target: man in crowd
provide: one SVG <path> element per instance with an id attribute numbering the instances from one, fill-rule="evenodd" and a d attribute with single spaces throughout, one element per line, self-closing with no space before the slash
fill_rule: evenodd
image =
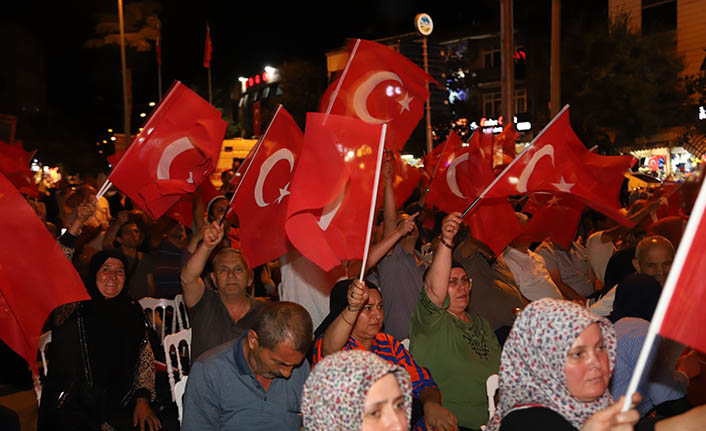
<path id="1" fill-rule="evenodd" d="M 664 237 L 657 235 L 644 237 L 638 244 L 635 249 L 635 256 L 632 262 L 637 273 L 651 276 L 658 281 L 663 287 L 673 261 L 675 253 L 674 248 L 669 240 Z M 613 303 L 619 283 L 610 290 L 597 302 L 591 306 L 591 310 L 596 313 L 605 316 L 609 315 L 613 308 Z"/>
<path id="2" fill-rule="evenodd" d="M 253 284 L 253 274 L 241 253 L 237 250 L 225 247 L 220 249 L 213 258 L 213 271 L 206 277 L 202 278 L 201 275 L 212 252 L 223 239 L 223 227 L 216 220 L 205 227 L 202 241 L 181 271 L 181 278 L 184 301 L 188 309 L 192 331 L 192 345 L 191 356 L 192 360 L 207 350 L 238 337 L 252 325 L 260 304 L 247 294 L 247 289 Z"/>
<path id="3" fill-rule="evenodd" d="M 264 307 L 252 328 L 235 341 L 211 350 L 194 363 L 190 373 L 185 395 L 183 430 L 211 430 L 232 429 L 255 430 L 262 429 L 299 431 L 301 425 L 300 404 L 303 385 L 309 373 L 310 366 L 304 358 L 311 345 L 313 336 L 312 321 L 306 310 L 297 304 L 286 302 L 277 302 Z"/>
<path id="4" fill-rule="evenodd" d="M 144 240 L 145 236 L 135 221 L 129 219 L 129 213 L 126 211 L 119 213 L 115 221 L 106 232 L 103 244 L 104 249 L 112 248 L 114 240 L 118 241 L 120 250 L 128 258 L 128 267 L 126 270 L 130 278 L 126 283 L 126 287 L 131 296 L 138 300 L 145 297 L 152 297 L 156 296 L 154 277 L 154 265 L 152 255 L 138 251 Z"/>

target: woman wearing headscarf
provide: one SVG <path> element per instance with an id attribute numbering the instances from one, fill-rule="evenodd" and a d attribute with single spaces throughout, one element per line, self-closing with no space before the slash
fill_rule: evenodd
<path id="1" fill-rule="evenodd" d="M 632 430 L 639 417 L 634 409 L 621 414 L 622 399 L 615 404 L 608 390 L 611 369 L 615 361 L 615 337 L 613 328 L 608 320 L 592 313 L 580 305 L 567 301 L 551 299 L 543 299 L 529 304 L 515 322 L 502 353 L 499 380 L 499 401 L 496 412 L 487 427 L 488 431 L 539 430 L 549 429 L 558 431 L 591 430 Z M 636 394 L 633 400 L 640 399 Z"/>
<path id="2" fill-rule="evenodd" d="M 617 397 L 625 394 L 650 326 L 650 321 L 658 303 L 662 288 L 659 282 L 651 276 L 636 273 L 629 276 L 617 287 L 613 310 L 609 318 L 614 324 L 617 340 L 617 358 L 610 385 L 611 395 Z M 636 407 L 641 416 L 645 416 L 655 408 L 656 412 L 654 417 L 645 418 L 638 424 L 640 428 L 662 417 L 670 417 L 688 410 L 692 405 L 684 398 L 690 380 L 687 375 L 675 369 L 679 357 L 684 349 L 682 345 L 657 335 L 646 364 L 645 369 L 637 390 L 642 395 L 642 400 Z"/>
<path id="3" fill-rule="evenodd" d="M 148 404 L 155 399 L 154 356 L 148 340 L 146 323 L 142 309 L 127 293 L 124 288 L 126 277 L 126 257 L 116 249 L 97 253 L 90 261 L 89 273 L 84 282 L 91 300 L 67 304 L 56 309 L 52 316 L 52 342 L 49 348 L 49 370 L 43 387 L 39 416 L 39 430 L 94 430 L 103 429 L 130 430 L 139 425 L 140 430 L 156 430 L 161 428 L 160 422 Z"/>
<path id="4" fill-rule="evenodd" d="M 304 431 L 357 431 L 408 430 L 411 416 L 412 394 L 409 374 L 402 368 L 390 363 L 367 351 L 353 350 L 338 352 L 326 357 L 315 366 L 304 385 L 301 404 Z"/>

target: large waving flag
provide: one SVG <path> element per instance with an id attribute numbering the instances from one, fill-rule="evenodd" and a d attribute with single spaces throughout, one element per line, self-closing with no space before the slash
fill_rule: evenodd
<path id="1" fill-rule="evenodd" d="M 346 65 L 340 76 L 331 84 L 322 97 L 320 107 L 320 112 L 353 117 L 372 125 L 388 124 L 386 144 L 387 148 L 400 150 L 407 140 L 423 115 L 424 104 L 430 95 L 425 83 L 437 83 L 433 78 L 404 56 L 381 44 L 361 39 L 357 39 L 349 42 L 350 54 Z"/>
<path id="2" fill-rule="evenodd" d="M 467 205 L 468 198 L 464 195 L 459 186 L 456 165 L 468 157 L 467 150 L 456 133 L 452 130 L 447 137 L 446 142 L 440 144 L 434 149 L 439 148 L 438 157 L 433 161 L 439 168 L 431 167 L 432 170 L 436 169 L 436 172 L 429 186 L 429 191 L 426 197 L 425 202 L 440 209 L 440 210 L 448 213 L 457 211 Z"/>
<path id="3" fill-rule="evenodd" d="M 147 212 L 152 218 L 157 219 L 162 215 L 185 194 L 192 193 L 215 169 L 227 124 L 221 117 L 221 112 L 191 90 L 177 81 L 167 95 L 158 106 L 139 134 L 113 169 L 108 180 L 132 199 L 135 204 Z"/>
<path id="4" fill-rule="evenodd" d="M 383 126 L 366 123 L 351 117 L 313 113 L 308 113 L 304 141 L 291 183 L 286 225 L 287 236 L 297 250 L 327 272 L 348 259 L 359 259 L 363 257 L 366 239 L 366 231 L 375 178 L 378 150 Z"/>
<path id="5" fill-rule="evenodd" d="M 539 207 L 534 210 L 532 217 L 523 227 L 518 239 L 522 241 L 535 242 L 541 242 L 548 238 L 553 242 L 558 244 L 564 248 L 568 249 L 575 238 L 582 213 L 585 205 L 571 196 L 565 195 L 543 194 L 531 196 L 531 199 L 538 201 Z"/>
<path id="6" fill-rule="evenodd" d="M 30 163 L 35 151 L 29 152 L 24 151 L 21 141 L 15 141 L 13 145 L 0 141 L 0 173 L 6 176 L 11 183 L 23 194 L 38 198 L 39 194 L 37 186 L 33 179 L 33 174 L 30 168 Z"/>
<path id="7" fill-rule="evenodd" d="M 58 306 L 66 303 L 90 299 L 77 272 L 31 207 L 5 176 L 0 173 L 0 267 L 0 338 L 28 362 L 35 372 L 39 338 L 44 324 L 51 311 Z M 18 250 L 18 244 L 24 245 Z"/>
<path id="8" fill-rule="evenodd" d="M 232 202 L 233 209 L 239 216 L 242 251 L 251 267 L 257 266 L 286 254 L 288 250 L 288 244 L 285 228 L 293 172 L 303 145 L 304 135 L 296 123 L 285 109 L 280 105 L 267 130 L 261 138 L 243 175 Z"/>
<path id="9" fill-rule="evenodd" d="M 630 223 L 620 211 L 622 207 L 619 198 L 624 173 L 631 167 L 635 159 L 631 156 L 602 156 L 587 150 L 570 127 L 568 104 L 538 136 L 496 179 L 483 196 L 489 198 L 523 194 L 533 192 L 565 193 L 573 196 L 592 208 L 624 224 Z"/>

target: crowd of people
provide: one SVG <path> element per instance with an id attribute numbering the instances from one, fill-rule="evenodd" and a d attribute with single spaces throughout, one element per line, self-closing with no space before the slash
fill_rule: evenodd
<path id="1" fill-rule="evenodd" d="M 383 168 L 384 203 L 375 227 L 363 281 L 347 276 L 361 272 L 361 260 L 325 273 L 296 251 L 252 269 L 239 249 L 238 218 L 225 217 L 232 192 L 232 171 L 225 172 L 221 194 L 204 203 L 198 192 L 193 195 L 190 226 L 167 216 L 153 221 L 116 189 L 95 200 L 100 175 L 86 175 L 80 185 L 61 184 L 30 202 L 82 276 L 91 300 L 59 306 L 44 326 L 53 332 L 39 414 L 39 429 L 170 429 L 159 395 L 154 362 L 160 340 L 151 335 L 157 322 L 148 322 L 136 300 L 146 297 L 170 298 L 182 294 L 192 329 L 190 373 L 184 396 L 183 430 L 255 429 L 360 430 L 436 429 L 441 431 L 546 429 L 561 430 L 698 429 L 706 420 L 705 400 L 706 355 L 663 338 L 657 341 L 630 411 L 621 412 L 621 402 L 690 211 L 687 184 L 682 189 L 684 207 L 666 209 L 668 202 L 657 193 L 635 192 L 626 203 L 626 215 L 636 225 L 624 227 L 588 209 L 583 213 L 574 242 L 567 248 L 548 239 L 539 243 L 519 238 L 497 256 L 464 224 L 460 213 L 442 214 L 424 204 L 425 191 L 421 186 L 401 209 L 395 206 L 393 165 L 387 160 Z M 498 373 L 497 411 L 489 418 L 486 380 Z M 527 196 L 512 200 L 522 224 L 532 216 L 521 212 Z"/>

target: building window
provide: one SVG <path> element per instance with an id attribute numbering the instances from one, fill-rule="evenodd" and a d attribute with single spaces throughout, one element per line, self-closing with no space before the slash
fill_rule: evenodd
<path id="1" fill-rule="evenodd" d="M 502 114 L 502 98 L 500 92 L 496 92 L 492 93 L 487 93 L 482 95 L 483 105 L 483 117 L 488 118 L 496 118 Z M 525 113 L 527 110 L 527 93 L 526 89 L 515 89 L 514 106 L 514 113 Z"/>
<path id="2" fill-rule="evenodd" d="M 483 68 L 488 69 L 495 67 L 500 67 L 501 63 L 501 55 L 499 49 L 495 49 L 484 52 L 484 63 Z"/>
<path id="3" fill-rule="evenodd" d="M 668 32 L 675 32 L 677 28 L 677 0 L 642 0 L 642 34 L 645 35 Z"/>

